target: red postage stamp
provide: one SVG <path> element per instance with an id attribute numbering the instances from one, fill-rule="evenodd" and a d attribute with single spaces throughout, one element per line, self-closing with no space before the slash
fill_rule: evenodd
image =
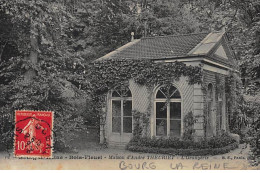
<path id="1" fill-rule="evenodd" d="M 53 112 L 47 111 L 36 111 L 18 110 L 20 111 L 15 111 L 15 126 L 14 149 L 14 155 L 18 157 L 28 156 L 31 157 L 51 157 L 52 155 L 53 141 L 53 136 L 52 132 L 53 126 Z"/>

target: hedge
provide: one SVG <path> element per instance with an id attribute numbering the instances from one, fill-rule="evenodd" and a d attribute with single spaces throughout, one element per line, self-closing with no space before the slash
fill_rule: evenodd
<path id="1" fill-rule="evenodd" d="M 151 153 L 156 153 L 176 155 L 212 155 L 223 154 L 228 152 L 238 147 L 238 142 L 226 133 L 222 134 L 222 135 L 196 141 L 192 140 L 183 140 L 179 138 L 158 138 L 152 137 L 154 138 L 144 137 L 135 137 L 127 144 L 126 149 L 131 151 Z"/>
<path id="2" fill-rule="evenodd" d="M 221 148 L 216 148 L 198 149 L 192 149 L 194 148 L 188 149 L 183 149 L 165 148 L 151 147 L 139 146 L 135 146 L 133 145 L 129 146 L 128 144 L 127 148 L 129 151 L 138 152 L 151 153 L 176 155 L 191 156 L 198 156 L 211 155 L 215 155 L 227 153 L 234 149 L 238 147 L 238 143 L 236 142 L 233 143 Z"/>

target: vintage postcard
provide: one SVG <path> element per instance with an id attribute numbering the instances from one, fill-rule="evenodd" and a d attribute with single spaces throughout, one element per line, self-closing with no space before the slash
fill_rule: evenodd
<path id="1" fill-rule="evenodd" d="M 22 169 L 33 170 L 53 170 L 141 170 L 260 170 L 260 6 L 259 0 L 236 1 L 216 0 L 86 0 L 16 0 L 8 1 L 0 0 L 0 170 Z"/>

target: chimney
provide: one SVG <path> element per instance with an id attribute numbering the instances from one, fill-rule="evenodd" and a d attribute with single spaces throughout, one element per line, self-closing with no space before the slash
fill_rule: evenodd
<path id="1" fill-rule="evenodd" d="M 221 32 L 226 32 L 226 27 L 224 25 L 221 29 Z"/>
<path id="2" fill-rule="evenodd" d="M 134 41 L 134 32 L 131 32 L 131 42 Z"/>

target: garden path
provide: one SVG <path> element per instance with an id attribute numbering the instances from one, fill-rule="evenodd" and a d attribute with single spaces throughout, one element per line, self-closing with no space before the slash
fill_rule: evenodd
<path id="1" fill-rule="evenodd" d="M 102 167 L 106 167 L 106 169 L 132 169 L 130 168 L 138 169 L 150 169 L 156 167 L 156 169 L 193 169 L 197 170 L 204 169 L 260 169 L 260 167 L 250 167 L 250 161 L 246 159 L 249 156 L 250 152 L 249 146 L 245 144 L 240 144 L 238 148 L 228 153 L 220 155 L 210 156 L 201 156 L 197 157 L 193 156 L 184 157 L 180 156 L 171 156 L 163 154 L 155 154 L 143 153 L 131 152 L 123 149 L 117 148 L 104 148 L 96 143 L 90 143 L 86 149 L 77 151 L 70 153 L 62 153 L 58 152 L 53 154 L 54 158 L 51 162 L 51 164 L 43 164 L 51 160 L 40 159 L 28 161 L 24 159 L 12 159 L 10 160 L 5 158 L 9 154 L 6 152 L 0 152 L 0 168 L 4 168 L 21 169 L 25 168 L 34 169 L 40 169 L 44 168 L 43 165 L 48 165 L 48 169 L 94 169 L 102 169 Z M 61 161 L 61 157 L 66 160 Z M 143 160 L 144 157 L 147 160 Z"/>

